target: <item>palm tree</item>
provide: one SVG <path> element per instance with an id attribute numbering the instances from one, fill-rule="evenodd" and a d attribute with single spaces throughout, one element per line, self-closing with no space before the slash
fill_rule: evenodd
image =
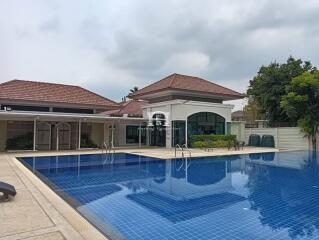
<path id="1" fill-rule="evenodd" d="M 130 93 L 134 93 L 138 91 L 139 90 L 137 86 L 133 87 L 131 90 L 130 88 Z"/>

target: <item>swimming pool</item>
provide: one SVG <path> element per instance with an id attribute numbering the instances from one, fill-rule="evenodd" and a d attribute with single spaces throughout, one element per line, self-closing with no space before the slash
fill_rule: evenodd
<path id="1" fill-rule="evenodd" d="M 102 232 L 113 239 L 274 239 L 319 239 L 319 169 L 315 153 L 304 151 L 270 153 L 184 159 L 164 160 L 131 154 L 119 153 L 112 155 L 90 155 L 39 157 L 27 157 L 18 159 L 24 164 Z"/>

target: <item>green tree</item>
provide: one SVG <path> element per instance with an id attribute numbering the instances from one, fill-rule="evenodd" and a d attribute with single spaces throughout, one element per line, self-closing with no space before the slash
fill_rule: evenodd
<path id="1" fill-rule="evenodd" d="M 312 149 L 316 151 L 316 137 L 318 132 L 319 122 L 319 71 L 315 71 L 311 73 L 306 72 L 299 76 L 294 78 L 293 79 L 290 87 L 287 88 L 287 94 L 283 96 L 280 105 L 284 112 L 292 119 L 296 120 L 298 123 L 298 125 L 305 134 L 309 139 L 312 144 Z"/>
<path id="2" fill-rule="evenodd" d="M 293 57 L 289 57 L 286 63 L 281 64 L 274 62 L 267 66 L 261 66 L 256 76 L 250 81 L 250 85 L 247 94 L 256 101 L 260 111 L 270 123 L 279 122 L 287 122 L 295 125 L 294 119 L 290 119 L 285 112 L 281 111 L 280 104 L 281 98 L 287 93 L 286 90 L 290 85 L 293 78 L 298 76 L 306 72 L 311 72 L 315 70 L 312 66 L 310 62 L 305 61 L 305 62 L 300 59 L 294 59 Z"/>
<path id="3" fill-rule="evenodd" d="M 256 101 L 255 101 L 252 97 L 248 99 L 248 103 L 243 109 L 246 122 L 252 124 L 253 122 L 254 124 L 256 120 L 262 120 L 264 119 L 264 115 L 259 112 L 261 112 Z"/>

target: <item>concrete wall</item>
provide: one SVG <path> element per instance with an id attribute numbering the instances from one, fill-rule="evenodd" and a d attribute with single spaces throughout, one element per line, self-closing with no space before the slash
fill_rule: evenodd
<path id="1" fill-rule="evenodd" d="M 104 124 L 102 123 L 92 123 L 91 130 L 91 137 L 92 141 L 98 145 L 100 147 L 102 146 L 104 141 L 105 141 L 104 136 Z"/>
<path id="2" fill-rule="evenodd" d="M 5 151 L 6 146 L 7 134 L 7 121 L 1 120 L 0 123 L 0 152 L 3 151 Z"/>
<path id="3" fill-rule="evenodd" d="M 296 127 L 269 128 L 249 128 L 243 129 L 244 122 L 232 122 L 231 133 L 237 135 L 238 140 L 244 141 L 248 144 L 249 136 L 252 134 L 257 134 L 261 136 L 264 135 L 270 135 L 274 136 L 275 143 L 275 147 L 281 149 L 294 149 L 309 150 L 309 142 L 307 137 L 304 137 L 304 134 L 300 130 L 300 128 Z"/>
<path id="4" fill-rule="evenodd" d="M 245 130 L 245 122 L 237 121 L 239 122 L 235 121 L 237 122 L 232 122 L 231 125 L 231 133 L 232 135 L 236 135 L 237 136 L 237 140 L 242 141 L 246 141 Z"/>
<path id="5" fill-rule="evenodd" d="M 262 136 L 262 135 L 266 134 L 274 136 L 275 143 L 275 147 L 281 149 L 300 149 L 305 150 L 309 149 L 309 143 L 308 138 L 304 137 L 304 135 L 300 130 L 298 127 L 287 127 L 285 128 L 256 128 L 246 129 L 245 132 L 245 140 L 248 144 L 248 139 L 250 134 L 257 134 Z"/>

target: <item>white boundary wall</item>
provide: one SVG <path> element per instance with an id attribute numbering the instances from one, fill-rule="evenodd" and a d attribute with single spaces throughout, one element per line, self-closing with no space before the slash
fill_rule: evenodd
<path id="1" fill-rule="evenodd" d="M 237 135 L 237 139 L 240 140 L 245 141 L 246 145 L 248 142 L 250 134 L 257 134 L 261 136 L 266 134 L 274 136 L 275 143 L 275 147 L 281 149 L 294 149 L 309 150 L 309 142 L 307 137 L 304 137 L 304 134 L 300 130 L 300 128 L 296 127 L 290 127 L 268 128 L 244 128 L 244 123 L 240 122 L 232 123 L 231 133 Z"/>

